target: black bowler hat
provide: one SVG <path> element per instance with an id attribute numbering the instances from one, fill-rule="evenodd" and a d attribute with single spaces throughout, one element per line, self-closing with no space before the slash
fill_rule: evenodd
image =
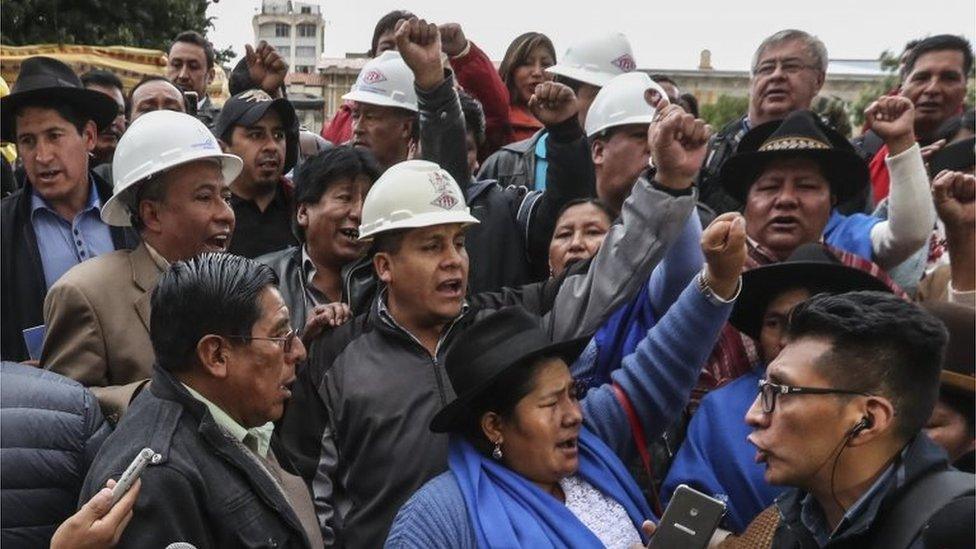
<path id="1" fill-rule="evenodd" d="M 438 412 L 430 423 L 430 430 L 434 432 L 457 432 L 472 412 L 470 405 L 504 373 L 512 368 L 527 367 L 536 359 L 546 357 L 561 357 L 568 365 L 574 361 L 589 340 L 585 338 L 553 343 L 539 323 L 539 319 L 520 307 L 506 307 L 488 315 L 470 326 L 450 349 L 445 359 L 447 373 L 457 397 Z"/>
<path id="2" fill-rule="evenodd" d="M 729 321 L 736 329 L 754 339 L 759 339 L 764 314 L 770 303 L 784 291 L 795 288 L 807 288 L 814 292 L 843 293 L 853 291 L 878 291 L 892 293 L 892 289 L 881 280 L 862 270 L 844 264 L 820 243 L 808 243 L 797 248 L 785 261 L 748 270 L 742 274 L 742 288 L 731 313 Z"/>
<path id="3" fill-rule="evenodd" d="M 813 111 L 801 110 L 789 114 L 784 120 L 765 123 L 754 128 L 744 135 L 734 154 L 723 165 L 720 171 L 720 179 L 726 191 L 744 203 L 750 188 L 770 160 L 781 158 L 806 157 L 817 162 L 831 186 L 832 192 L 839 204 L 856 195 L 869 185 L 870 177 L 867 165 L 847 139 L 827 125 Z"/>
<path id="4" fill-rule="evenodd" d="M 298 155 L 298 125 L 296 112 L 291 103 L 285 98 L 274 99 L 261 89 L 249 89 L 231 97 L 224 104 L 213 126 L 213 133 L 219 139 L 223 139 L 225 134 L 235 126 L 251 126 L 263 118 L 269 109 L 274 109 L 278 114 L 286 134 L 286 151 L 284 163 L 284 172 L 288 172 L 296 164 Z"/>
<path id="5" fill-rule="evenodd" d="M 941 375 L 941 389 L 972 399 L 976 396 L 976 334 L 976 311 L 970 307 L 946 302 L 922 303 L 925 309 L 944 324 L 949 334 Z"/>
<path id="6" fill-rule="evenodd" d="M 95 123 L 99 131 L 108 126 L 118 114 L 118 105 L 105 94 L 97 91 L 85 89 L 80 79 L 69 66 L 55 59 L 36 55 L 23 61 L 16 81 L 11 89 L 11 93 L 0 100 L 0 141 L 15 142 L 15 114 L 20 107 L 39 100 L 45 100 L 54 103 L 66 103 L 74 106 L 83 114 L 87 114 Z"/>

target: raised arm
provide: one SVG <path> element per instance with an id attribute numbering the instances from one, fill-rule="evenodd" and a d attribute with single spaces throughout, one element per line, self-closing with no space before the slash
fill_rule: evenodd
<path id="1" fill-rule="evenodd" d="M 888 270 L 907 259 L 927 242 L 932 232 L 935 220 L 935 209 L 929 196 L 928 181 L 921 154 L 914 135 L 914 107 L 909 99 L 898 96 L 886 96 L 875 101 L 865 112 L 867 127 L 880 136 L 888 147 L 889 154 L 885 161 L 890 174 L 889 219 L 873 225 L 870 235 L 872 246 L 873 260 L 880 266 Z"/>
<path id="2" fill-rule="evenodd" d="M 640 419 L 646 440 L 652 440 L 670 425 L 684 407 L 701 370 L 729 315 L 740 284 L 740 274 L 746 255 L 744 219 L 738 213 L 730 212 L 719 217 L 707 228 L 702 237 L 702 247 L 706 257 L 706 268 L 686 288 L 678 300 L 651 330 L 633 353 L 624 358 L 621 367 L 610 376 L 626 396 Z M 582 404 L 587 425 L 624 459 L 632 457 L 636 450 L 627 416 L 612 387 L 606 384 L 591 391 Z"/>
<path id="3" fill-rule="evenodd" d="M 933 197 L 938 214 L 945 226 L 947 244 L 950 260 L 951 277 L 948 283 L 947 293 L 949 301 L 976 307 L 976 177 L 961 172 L 943 171 L 937 175 L 933 183 Z"/>

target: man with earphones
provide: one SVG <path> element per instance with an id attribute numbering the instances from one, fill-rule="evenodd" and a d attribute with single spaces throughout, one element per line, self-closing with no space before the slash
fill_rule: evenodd
<path id="1" fill-rule="evenodd" d="M 765 481 L 794 488 L 778 497 L 774 506 L 754 520 L 778 522 L 771 546 L 775 548 L 840 547 L 926 548 L 930 536 L 968 538 L 971 547 L 974 509 L 974 476 L 950 469 L 945 452 L 921 432 L 938 398 L 941 363 L 948 335 L 939 321 L 919 307 L 890 294 L 875 292 L 853 292 L 839 295 L 819 294 L 793 309 L 787 329 L 787 343 L 759 383 L 759 394 L 745 417 L 752 431 L 747 439 L 757 448 L 756 461 L 766 464 Z M 962 520 L 946 519 L 950 516 L 967 517 Z"/>

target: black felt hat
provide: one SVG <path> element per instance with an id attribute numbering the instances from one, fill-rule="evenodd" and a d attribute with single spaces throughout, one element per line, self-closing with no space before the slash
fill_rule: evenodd
<path id="1" fill-rule="evenodd" d="M 859 193 L 869 185 L 870 177 L 867 165 L 847 139 L 827 125 L 812 111 L 802 110 L 791 113 L 783 120 L 769 122 L 755 127 L 744 135 L 735 152 L 723 165 L 720 171 L 720 179 L 726 191 L 744 203 L 750 188 L 770 160 L 782 158 L 805 157 L 818 162 L 826 179 L 830 182 L 832 192 L 839 204 Z"/>
<path id="2" fill-rule="evenodd" d="M 560 357 L 569 364 L 576 359 L 589 339 L 584 338 L 554 343 L 540 326 L 539 319 L 520 307 L 505 307 L 472 324 L 449 350 L 445 359 L 447 373 L 457 397 L 438 412 L 430 423 L 430 430 L 436 432 L 458 432 L 466 419 L 474 412 L 469 406 L 504 373 L 512 368 L 527 367 L 538 357 Z"/>
<path id="3" fill-rule="evenodd" d="M 976 395 L 976 312 L 972 308 L 957 304 L 944 302 L 922 303 L 924 308 L 944 323 L 949 335 L 941 375 L 942 389 L 972 398 Z"/>
<path id="4" fill-rule="evenodd" d="M 797 248 L 785 261 L 748 270 L 742 274 L 742 288 L 729 319 L 730 323 L 741 332 L 755 339 L 759 338 L 764 314 L 770 302 L 786 290 L 794 288 L 808 288 L 815 292 L 841 293 L 858 290 L 892 292 L 891 288 L 881 280 L 862 270 L 845 265 L 821 243 L 808 243 Z"/>
<path id="5" fill-rule="evenodd" d="M 80 79 L 69 66 L 56 59 L 40 56 L 35 56 L 24 60 L 10 94 L 0 99 L 0 141 L 15 142 L 15 116 L 20 107 L 40 100 L 73 105 L 80 113 L 88 115 L 95 123 L 99 131 L 108 126 L 120 112 L 116 102 L 103 93 L 97 91 L 85 89 Z"/>
<path id="6" fill-rule="evenodd" d="M 286 134 L 286 152 L 283 171 L 287 173 L 296 164 L 298 156 L 298 124 L 296 111 L 288 99 L 282 98 L 274 99 L 263 90 L 255 89 L 249 89 L 231 97 L 224 104 L 213 126 L 213 134 L 220 139 L 234 126 L 251 126 L 263 118 L 269 109 L 274 109 L 278 114 Z"/>

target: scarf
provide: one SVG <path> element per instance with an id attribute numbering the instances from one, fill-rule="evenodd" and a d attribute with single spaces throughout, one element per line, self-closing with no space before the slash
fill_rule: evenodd
<path id="1" fill-rule="evenodd" d="M 602 324 L 594 336 L 597 352 L 592 379 L 585 380 L 590 387 L 596 387 L 611 382 L 610 374 L 620 368 L 624 357 L 634 352 L 638 344 L 646 337 L 649 330 L 654 327 L 657 319 L 650 300 L 650 291 L 646 282 L 630 303 L 622 306 L 606 321 Z"/>
<path id="2" fill-rule="evenodd" d="M 458 482 L 479 548 L 525 547 L 542 548 L 603 547 L 598 538 L 561 502 L 524 477 L 502 464 L 486 457 L 460 436 L 452 436 L 449 445 L 449 467 Z M 625 466 L 611 449 L 596 436 L 584 427 L 579 434 L 579 475 L 602 493 L 612 497 L 623 506 L 638 532 L 644 520 L 656 520 L 636 483 Z"/>

